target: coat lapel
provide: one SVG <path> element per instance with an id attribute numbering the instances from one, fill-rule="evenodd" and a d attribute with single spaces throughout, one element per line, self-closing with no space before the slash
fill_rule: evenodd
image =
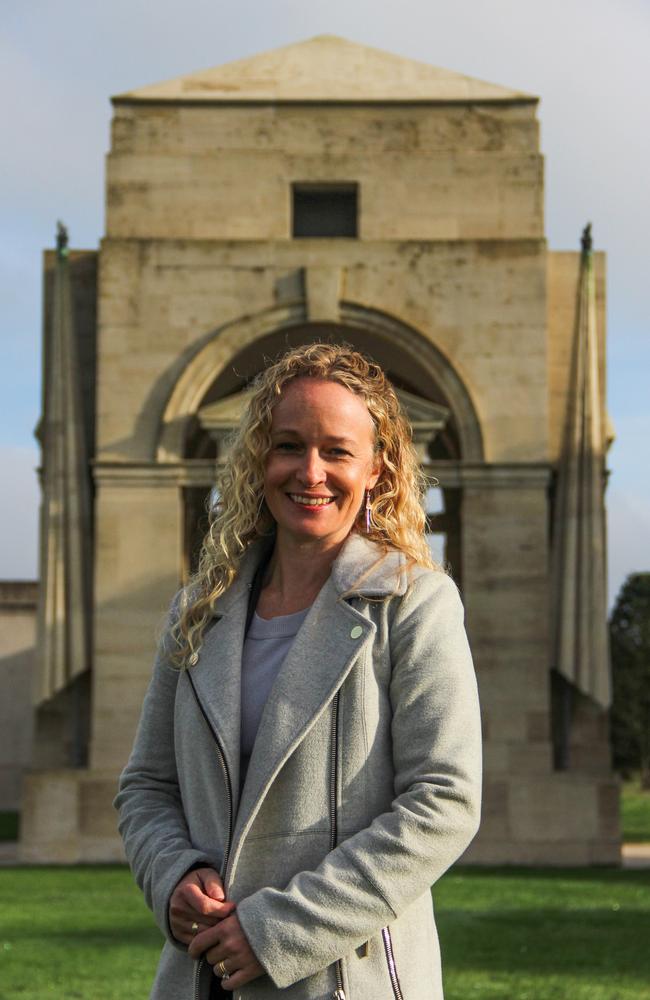
<path id="1" fill-rule="evenodd" d="M 252 544 L 244 555 L 237 579 L 216 605 L 215 622 L 206 632 L 198 663 L 190 668 L 197 695 L 220 741 L 229 771 L 237 813 L 233 846 L 233 870 L 242 843 L 277 773 L 337 692 L 362 649 L 375 632 L 375 625 L 344 599 L 356 596 L 376 598 L 406 592 L 407 580 L 404 557 L 395 551 L 383 555 L 376 545 L 355 534 L 345 544 L 295 640 L 273 686 L 262 715 L 244 787 L 239 803 L 239 778 L 241 707 L 241 662 L 251 584 L 257 568 L 269 545 L 265 540 Z"/>
<path id="2" fill-rule="evenodd" d="M 240 701 L 241 679 L 241 655 L 246 615 L 246 601 L 235 605 L 230 613 L 216 620 L 204 637 L 199 660 L 195 666 L 189 668 L 195 689 L 205 713 L 221 745 L 230 777 L 232 793 L 236 803 L 239 785 Z"/>
<path id="3" fill-rule="evenodd" d="M 197 664 L 189 668 L 196 692 L 203 708 L 221 744 L 230 776 L 235 810 L 238 802 L 240 780 L 241 664 L 250 589 L 255 570 L 266 549 L 265 543 L 254 543 L 246 552 L 236 580 L 216 604 L 214 621 L 204 634 L 202 646 Z"/>

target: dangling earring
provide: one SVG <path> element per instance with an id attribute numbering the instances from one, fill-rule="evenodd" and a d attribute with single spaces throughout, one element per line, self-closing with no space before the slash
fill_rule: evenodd
<path id="1" fill-rule="evenodd" d="M 371 521 L 371 511 L 370 490 L 366 489 L 365 494 L 365 531 L 367 534 L 370 533 Z"/>

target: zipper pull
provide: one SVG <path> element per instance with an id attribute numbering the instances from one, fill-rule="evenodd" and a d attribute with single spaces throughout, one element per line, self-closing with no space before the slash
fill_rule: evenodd
<path id="1" fill-rule="evenodd" d="M 341 988 L 337 988 L 335 992 L 332 995 L 332 1000 L 346 1000 L 345 991 Z"/>

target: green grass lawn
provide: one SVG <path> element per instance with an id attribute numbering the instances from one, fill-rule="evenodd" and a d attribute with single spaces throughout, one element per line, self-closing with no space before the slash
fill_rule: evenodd
<path id="1" fill-rule="evenodd" d="M 591 1000 L 649 1000 L 650 988 L 650 871 L 588 870 L 465 870 L 449 873 L 434 890 L 445 972 L 445 1000 Z"/>
<path id="2" fill-rule="evenodd" d="M 650 994 L 650 871 L 583 870 L 459 870 L 444 877 L 434 892 L 443 952 L 447 1000 L 646 1000 Z M 21 868 L 0 870 L 0 999 L 7 1000 L 146 1000 L 160 945 L 160 936 L 127 870 L 120 867 L 85 867 L 77 868 Z"/>
<path id="3" fill-rule="evenodd" d="M 622 826 L 625 842 L 650 842 L 650 791 L 641 790 L 638 777 L 625 781 L 622 788 L 621 809 Z"/>

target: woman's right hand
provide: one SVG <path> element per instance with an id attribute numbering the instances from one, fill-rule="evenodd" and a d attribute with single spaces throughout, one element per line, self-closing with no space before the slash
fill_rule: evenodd
<path id="1" fill-rule="evenodd" d="M 188 945 L 197 933 L 216 924 L 235 910 L 235 903 L 226 900 L 221 878 L 215 869 L 206 867 L 192 870 L 181 878 L 171 896 L 169 906 L 169 923 L 174 937 L 180 942 Z"/>

